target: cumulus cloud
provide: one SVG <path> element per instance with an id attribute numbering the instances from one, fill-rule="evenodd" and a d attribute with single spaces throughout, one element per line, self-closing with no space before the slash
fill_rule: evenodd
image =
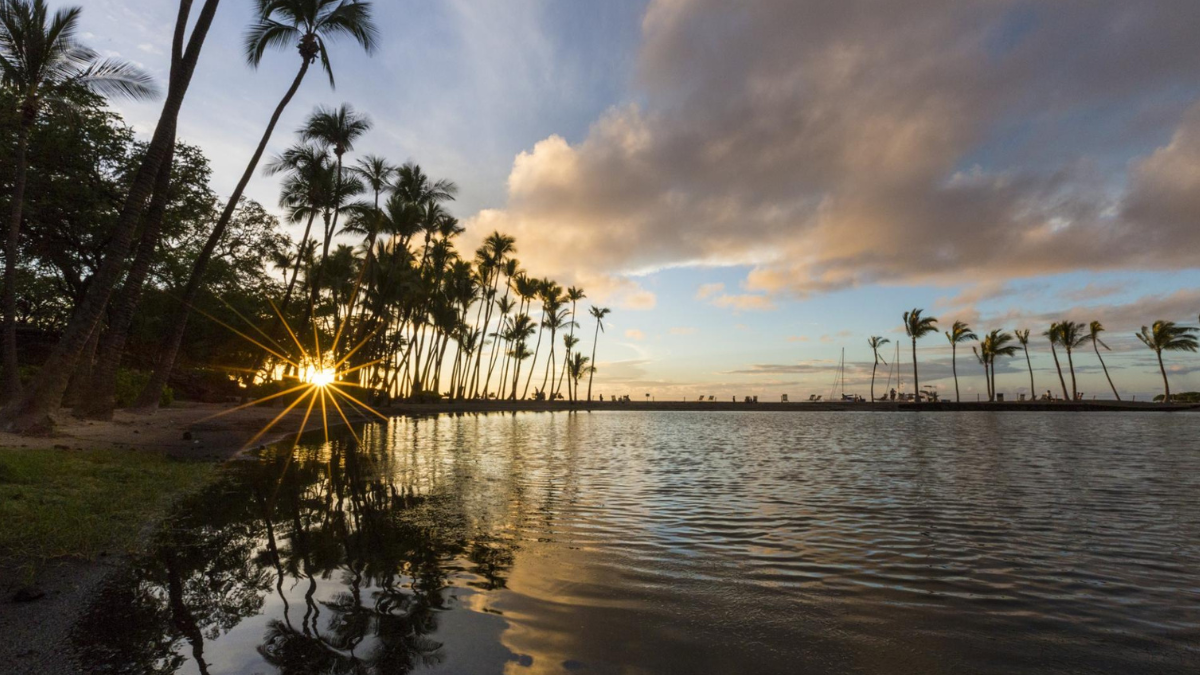
<path id="1" fill-rule="evenodd" d="M 914 0 L 902 3 L 867 0 L 747 0 L 653 0 L 645 13 L 638 65 L 639 103 L 614 106 L 576 144 L 552 135 L 516 157 L 509 177 L 507 205 L 475 216 L 472 227 L 509 231 L 524 244 L 523 260 L 547 274 L 633 275 L 677 265 L 752 265 L 742 296 L 711 289 L 704 298 L 737 309 L 767 309 L 764 293 L 801 295 L 871 283 L 967 283 L 1071 271 L 1194 266 L 1200 227 L 1200 109 L 1187 113 L 1178 92 L 1195 91 L 1200 61 L 1189 26 L 1200 25 L 1200 3 L 1184 0 L 1143 3 L 1097 3 L 1086 0 Z M 1162 144 L 1146 158 L 1137 154 Z"/>

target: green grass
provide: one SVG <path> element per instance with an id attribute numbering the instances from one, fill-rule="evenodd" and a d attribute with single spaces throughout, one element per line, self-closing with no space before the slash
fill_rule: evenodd
<path id="1" fill-rule="evenodd" d="M 31 575 L 44 561 L 65 556 L 92 560 L 102 553 L 119 553 L 136 549 L 145 527 L 164 518 L 176 497 L 204 484 L 215 470 L 215 464 L 173 461 L 157 454 L 127 450 L 106 450 L 86 451 L 0 448 L 0 564 L 16 567 Z"/>

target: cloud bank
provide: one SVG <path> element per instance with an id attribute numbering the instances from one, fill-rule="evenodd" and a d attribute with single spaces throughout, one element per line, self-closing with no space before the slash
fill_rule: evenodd
<path id="1" fill-rule="evenodd" d="M 482 211 L 469 223 L 478 236 L 499 228 L 522 242 L 521 261 L 537 273 L 584 278 L 652 305 L 635 276 L 668 267 L 750 265 L 741 295 L 709 291 L 707 301 L 734 309 L 770 309 L 772 294 L 799 296 L 867 284 L 969 284 L 1074 271 L 1194 267 L 1200 230 L 1200 57 L 1191 28 L 1200 24 L 1200 2 L 1175 0 L 1146 3 L 1098 3 L 1087 0 L 914 0 L 902 3 L 871 0 L 653 0 L 643 18 L 637 102 L 611 108 L 576 144 L 551 135 L 514 159 L 505 208 Z"/>

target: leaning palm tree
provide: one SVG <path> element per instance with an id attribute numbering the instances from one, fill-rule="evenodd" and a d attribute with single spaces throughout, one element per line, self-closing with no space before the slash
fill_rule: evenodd
<path id="1" fill-rule="evenodd" d="M 913 354 L 914 388 L 914 399 L 917 404 L 921 403 L 916 348 L 917 340 L 937 330 L 936 325 L 937 321 L 936 317 L 922 317 L 922 309 L 915 308 L 910 311 L 904 311 L 903 318 L 906 334 L 911 338 Z"/>
<path id="2" fill-rule="evenodd" d="M 1060 343 L 1066 351 L 1072 383 L 1072 400 L 1080 399 L 1075 372 L 1073 366 L 1073 350 L 1084 344 L 1089 339 L 1088 334 L 1084 332 L 1086 327 L 1082 324 L 1071 321 L 1060 322 Z"/>
<path id="3" fill-rule="evenodd" d="M 0 0 L 0 83 L 12 93 L 16 104 L 17 138 L 14 159 L 14 180 L 10 201 L 9 225 L 6 238 L 3 301 L 3 350 L 0 377 L 0 397 L 14 397 L 20 393 L 16 347 L 16 277 L 19 239 L 27 177 L 29 135 L 45 106 L 72 106 L 72 90 L 82 87 L 107 96 L 147 98 L 155 94 L 150 77 L 132 65 L 115 59 L 104 59 L 95 51 L 78 42 L 81 7 L 60 8 L 51 16 L 44 0 Z"/>
<path id="4" fill-rule="evenodd" d="M 945 335 L 952 347 L 952 368 L 955 384 L 956 402 L 961 402 L 956 366 L 956 350 L 957 344 L 977 339 L 976 334 L 972 331 L 967 323 L 960 321 L 955 321 L 950 331 L 945 332 Z"/>
<path id="5" fill-rule="evenodd" d="M 1068 393 L 1060 362 L 1057 356 L 1056 346 L 1061 344 L 1062 340 L 1061 333 L 1061 324 L 1057 322 L 1051 324 L 1050 328 L 1042 334 L 1049 339 L 1052 354 L 1062 389 L 1064 400 L 1068 400 L 1070 397 Z"/>
<path id="6" fill-rule="evenodd" d="M 584 292 L 580 287 L 570 286 L 566 292 L 566 300 L 571 301 L 570 319 L 568 323 L 570 329 L 570 333 L 573 337 L 575 328 L 579 325 L 577 321 L 577 305 L 578 301 L 587 298 Z M 558 384 L 554 387 L 556 392 L 561 389 L 562 383 L 567 371 L 567 363 L 564 358 L 564 367 L 559 377 Z"/>
<path id="7" fill-rule="evenodd" d="M 236 210 L 246 186 L 253 175 L 280 118 L 302 83 L 311 65 L 319 60 L 333 86 L 334 78 L 328 52 L 328 42 L 348 36 L 369 53 L 374 52 L 379 35 L 371 17 L 371 3 L 364 0 L 255 0 L 255 22 L 246 35 L 245 44 L 246 57 L 251 67 L 258 67 L 268 49 L 296 45 L 302 62 L 296 76 L 276 108 L 243 174 L 193 266 L 191 274 L 182 294 L 179 315 L 173 323 L 173 330 L 163 345 L 153 373 L 133 406 L 143 411 L 157 410 L 161 390 L 174 364 L 186 325 L 187 315 L 197 295 L 208 263 Z"/>
<path id="8" fill-rule="evenodd" d="M 874 386 L 877 367 L 881 361 L 887 366 L 887 362 L 882 360 L 879 353 L 879 349 L 891 341 L 881 336 L 873 336 L 868 339 L 868 345 L 872 348 L 874 356 L 870 389 L 871 402 L 875 403 L 874 390 Z"/>
<path id="9" fill-rule="evenodd" d="M 1028 371 L 1030 376 L 1030 395 L 1031 399 L 1036 397 L 1036 391 L 1034 385 L 1034 377 L 1028 350 L 1028 346 L 1031 329 L 1018 329 L 1014 331 L 1014 336 L 1022 347 L 1026 358 Z"/>
<path id="10" fill-rule="evenodd" d="M 1114 394 L 1116 400 L 1121 401 L 1120 396 L 1113 383 L 1108 371 L 1105 363 L 1099 351 L 1100 346 L 1109 351 L 1109 347 L 1099 338 L 1100 333 L 1105 330 L 1101 322 L 1093 320 L 1089 325 L 1087 339 L 1091 341 L 1097 356 L 1100 361 L 1107 380 Z"/>
<path id="11" fill-rule="evenodd" d="M 1181 351 L 1196 352 L 1200 345 L 1195 334 L 1198 330 L 1194 327 L 1180 326 L 1173 322 L 1160 320 L 1155 322 L 1151 327 L 1143 326 L 1140 333 L 1134 334 L 1140 341 L 1156 353 L 1164 385 L 1164 402 L 1169 403 L 1171 399 L 1169 383 L 1162 357 L 1162 351 Z"/>
<path id="12" fill-rule="evenodd" d="M 592 378 L 596 369 L 595 366 L 595 359 L 596 349 L 598 342 L 598 334 L 604 330 L 603 325 L 603 319 L 610 313 L 611 309 L 592 306 L 589 311 L 590 315 L 596 319 L 597 323 L 594 335 L 593 350 L 591 360 L 592 366 L 589 371 L 589 378 L 587 399 L 590 403 L 592 395 Z"/>

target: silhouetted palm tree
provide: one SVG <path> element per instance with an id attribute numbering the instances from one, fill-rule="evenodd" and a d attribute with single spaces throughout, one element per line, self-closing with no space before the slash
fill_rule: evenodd
<path id="1" fill-rule="evenodd" d="M 1155 322 L 1151 327 L 1143 326 L 1140 333 L 1135 333 L 1136 337 L 1144 344 L 1156 353 L 1164 384 L 1164 402 L 1169 403 L 1171 399 L 1169 383 L 1162 357 L 1162 351 L 1181 351 L 1196 352 L 1200 345 L 1195 334 L 1198 330 L 1194 327 L 1180 326 L 1173 322 L 1160 320 Z"/>
<path id="2" fill-rule="evenodd" d="M 590 359 L 578 352 L 569 355 L 568 361 L 569 371 L 569 376 L 574 386 L 569 386 L 571 402 L 576 402 L 578 395 L 578 387 L 579 381 L 585 372 L 589 372 L 593 369 L 589 366 Z M 573 339 L 571 335 L 563 336 L 568 343 Z"/>
<path id="3" fill-rule="evenodd" d="M 877 367 L 882 360 L 879 354 L 879 349 L 884 345 L 891 341 L 880 336 L 873 336 L 868 339 L 868 345 L 873 349 L 874 359 L 870 389 L 871 401 L 875 403 L 874 390 L 874 386 Z M 887 365 L 885 361 L 883 365 Z"/>
<path id="4" fill-rule="evenodd" d="M 589 378 L 587 399 L 590 403 L 592 399 L 592 379 L 596 368 L 594 364 L 599 332 L 604 332 L 603 319 L 610 313 L 611 309 L 592 306 L 589 311 L 591 316 L 596 319 L 597 323 L 594 335 L 593 350 L 591 360 L 592 366 L 589 371 Z"/>
<path id="5" fill-rule="evenodd" d="M 918 339 L 937 330 L 936 325 L 937 321 L 936 317 L 922 317 L 923 310 L 915 308 L 902 314 L 906 333 L 911 338 L 913 353 L 914 391 L 914 399 L 917 404 L 921 403 L 916 348 L 916 343 Z"/>
<path id="6" fill-rule="evenodd" d="M 584 292 L 580 287 L 570 286 L 566 292 L 566 300 L 571 301 L 571 307 L 570 318 L 567 324 L 570 329 L 570 333 L 573 337 L 575 329 L 579 325 L 577 321 L 577 305 L 578 301 L 587 298 Z M 554 388 L 556 392 L 561 388 L 563 379 L 567 373 L 567 363 L 564 359 L 564 366 L 559 377 L 558 383 Z"/>
<path id="7" fill-rule="evenodd" d="M 1063 392 L 1064 400 L 1070 400 L 1065 381 L 1057 355 L 1056 345 L 1060 345 L 1062 341 L 1061 324 L 1057 322 L 1051 324 L 1050 328 L 1042 334 L 1050 341 L 1052 355 Z"/>
<path id="8" fill-rule="evenodd" d="M 16 273 L 18 262 L 18 246 L 28 168 L 28 137 L 45 106 L 72 106 L 72 89 L 82 87 L 110 97 L 149 98 L 157 93 L 149 76 L 130 64 L 114 59 L 102 59 L 98 53 L 78 42 L 79 21 L 82 10 L 78 7 L 61 8 L 51 16 L 44 0 L 1 0 L 0 5 L 0 83 L 14 95 L 18 123 L 9 222 L 5 244 L 5 262 L 3 292 L 3 331 L 0 382 L 0 401 L 20 394 L 16 345 Z"/>
<path id="9" fill-rule="evenodd" d="M 965 322 L 959 321 L 955 321 L 950 331 L 945 332 L 945 335 L 952 347 L 952 370 L 955 382 L 956 401 L 961 402 L 956 366 L 956 350 L 957 344 L 977 339 L 976 335 Z"/>
<path id="10" fill-rule="evenodd" d="M 182 294 L 180 311 L 161 351 L 153 373 L 134 405 L 145 412 L 157 409 L 161 391 L 174 364 L 187 322 L 187 316 L 198 292 L 207 265 L 235 212 L 246 186 L 253 175 L 282 114 L 298 90 L 312 64 L 319 59 L 333 86 L 334 78 L 327 48 L 329 41 L 344 37 L 353 38 L 367 53 L 373 53 L 379 36 L 371 17 L 371 3 L 363 0 L 255 0 L 255 22 L 246 35 L 245 48 L 248 63 L 257 68 L 268 49 L 296 45 L 302 61 L 296 77 L 276 108 L 243 174 L 228 201 L 224 210 L 195 262 L 188 282 Z"/>
<path id="11" fill-rule="evenodd" d="M 1011 334 L 998 329 L 990 332 L 985 339 L 983 352 L 988 362 L 990 375 L 989 386 L 989 400 L 995 400 L 997 396 L 996 377 L 996 358 L 1003 356 L 1010 357 L 1016 354 L 1016 346 L 1011 344 L 1014 338 Z"/>
<path id="12" fill-rule="evenodd" d="M 1067 353 L 1069 368 L 1072 380 L 1072 400 L 1077 400 L 1079 396 L 1076 377 L 1073 367 L 1073 350 L 1086 342 L 1089 338 L 1086 332 L 1084 324 L 1068 321 L 1060 322 L 1060 343 Z"/>
<path id="13" fill-rule="evenodd" d="M 1022 347 L 1027 361 L 1027 366 L 1030 377 L 1030 395 L 1031 399 L 1036 398 L 1036 390 L 1034 384 L 1034 377 L 1028 350 L 1028 346 L 1031 329 L 1019 329 L 1014 331 L 1014 335 Z"/>
<path id="14" fill-rule="evenodd" d="M 1093 320 L 1088 327 L 1088 334 L 1087 339 L 1091 341 L 1097 356 L 1100 361 L 1107 380 L 1114 394 L 1116 400 L 1121 401 L 1120 396 L 1113 383 L 1110 376 L 1105 363 L 1099 351 L 1099 347 L 1109 350 L 1107 346 L 1099 337 L 1100 333 L 1105 330 L 1101 322 Z"/>

